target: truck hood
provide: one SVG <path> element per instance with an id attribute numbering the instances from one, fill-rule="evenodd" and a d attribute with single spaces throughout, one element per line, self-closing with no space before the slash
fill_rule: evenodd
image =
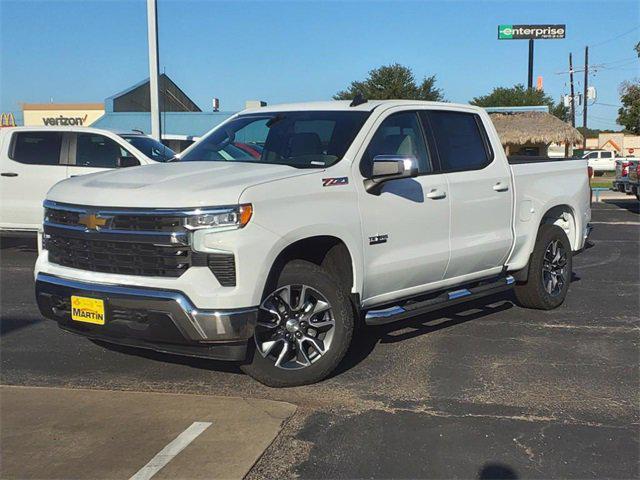
<path id="1" fill-rule="evenodd" d="M 302 170 L 283 165 L 233 162 L 171 162 L 166 163 L 127 168 L 74 177 L 56 184 L 47 195 L 47 199 L 59 202 L 82 205 L 137 208 L 180 208 L 237 204 L 242 191 L 251 186 L 284 178 L 314 173 L 314 170 Z"/>

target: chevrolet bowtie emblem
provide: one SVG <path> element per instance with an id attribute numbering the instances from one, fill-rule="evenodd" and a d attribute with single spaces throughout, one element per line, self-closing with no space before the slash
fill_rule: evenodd
<path id="1" fill-rule="evenodd" d="M 79 218 L 78 223 L 85 226 L 88 230 L 97 230 L 101 227 L 104 227 L 107 223 L 108 219 L 99 217 L 95 214 L 86 214 L 84 215 L 80 215 Z"/>

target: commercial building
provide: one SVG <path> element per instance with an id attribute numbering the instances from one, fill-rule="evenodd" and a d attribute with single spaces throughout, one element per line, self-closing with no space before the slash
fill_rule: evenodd
<path id="1" fill-rule="evenodd" d="M 598 149 L 611 151 L 618 156 L 640 156 L 640 135 L 625 134 L 620 132 L 610 132 L 608 133 L 601 133 L 596 137 L 586 139 L 586 148 L 590 150 Z"/>
<path id="2" fill-rule="evenodd" d="M 23 124 L 26 126 L 90 126 L 99 118 L 104 115 L 105 111 L 104 104 L 100 103 L 22 103 L 23 117 Z"/>

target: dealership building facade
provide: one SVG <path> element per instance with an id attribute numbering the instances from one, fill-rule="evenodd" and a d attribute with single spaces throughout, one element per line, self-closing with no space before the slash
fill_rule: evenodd
<path id="1" fill-rule="evenodd" d="M 22 112 L 15 114 L 18 125 L 31 126 L 78 126 L 91 127 L 121 131 L 140 131 L 149 134 L 151 130 L 149 79 L 146 79 L 116 94 L 105 99 L 104 103 L 22 103 Z M 197 138 L 235 113 L 214 111 L 210 112 L 203 112 L 165 73 L 159 77 L 162 141 L 176 152 L 183 150 Z"/>

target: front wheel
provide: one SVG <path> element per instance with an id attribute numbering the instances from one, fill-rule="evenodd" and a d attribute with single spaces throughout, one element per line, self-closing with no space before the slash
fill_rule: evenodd
<path id="1" fill-rule="evenodd" d="M 547 310 L 555 308 L 562 304 L 566 297 L 571 279 L 572 271 L 572 252 L 571 245 L 564 230 L 558 226 L 545 224 L 540 227 L 530 262 L 527 282 L 516 286 L 515 291 L 516 298 L 522 307 Z"/>
<path id="2" fill-rule="evenodd" d="M 344 288 L 324 269 L 310 262 L 295 260 L 285 265 L 278 278 L 275 288 L 269 288 L 260 306 L 260 313 L 253 340 L 250 340 L 250 362 L 242 367 L 245 372 L 262 383 L 274 387 L 288 387 L 314 383 L 326 378 L 337 366 L 347 352 L 353 334 L 354 317 L 350 302 Z"/>

